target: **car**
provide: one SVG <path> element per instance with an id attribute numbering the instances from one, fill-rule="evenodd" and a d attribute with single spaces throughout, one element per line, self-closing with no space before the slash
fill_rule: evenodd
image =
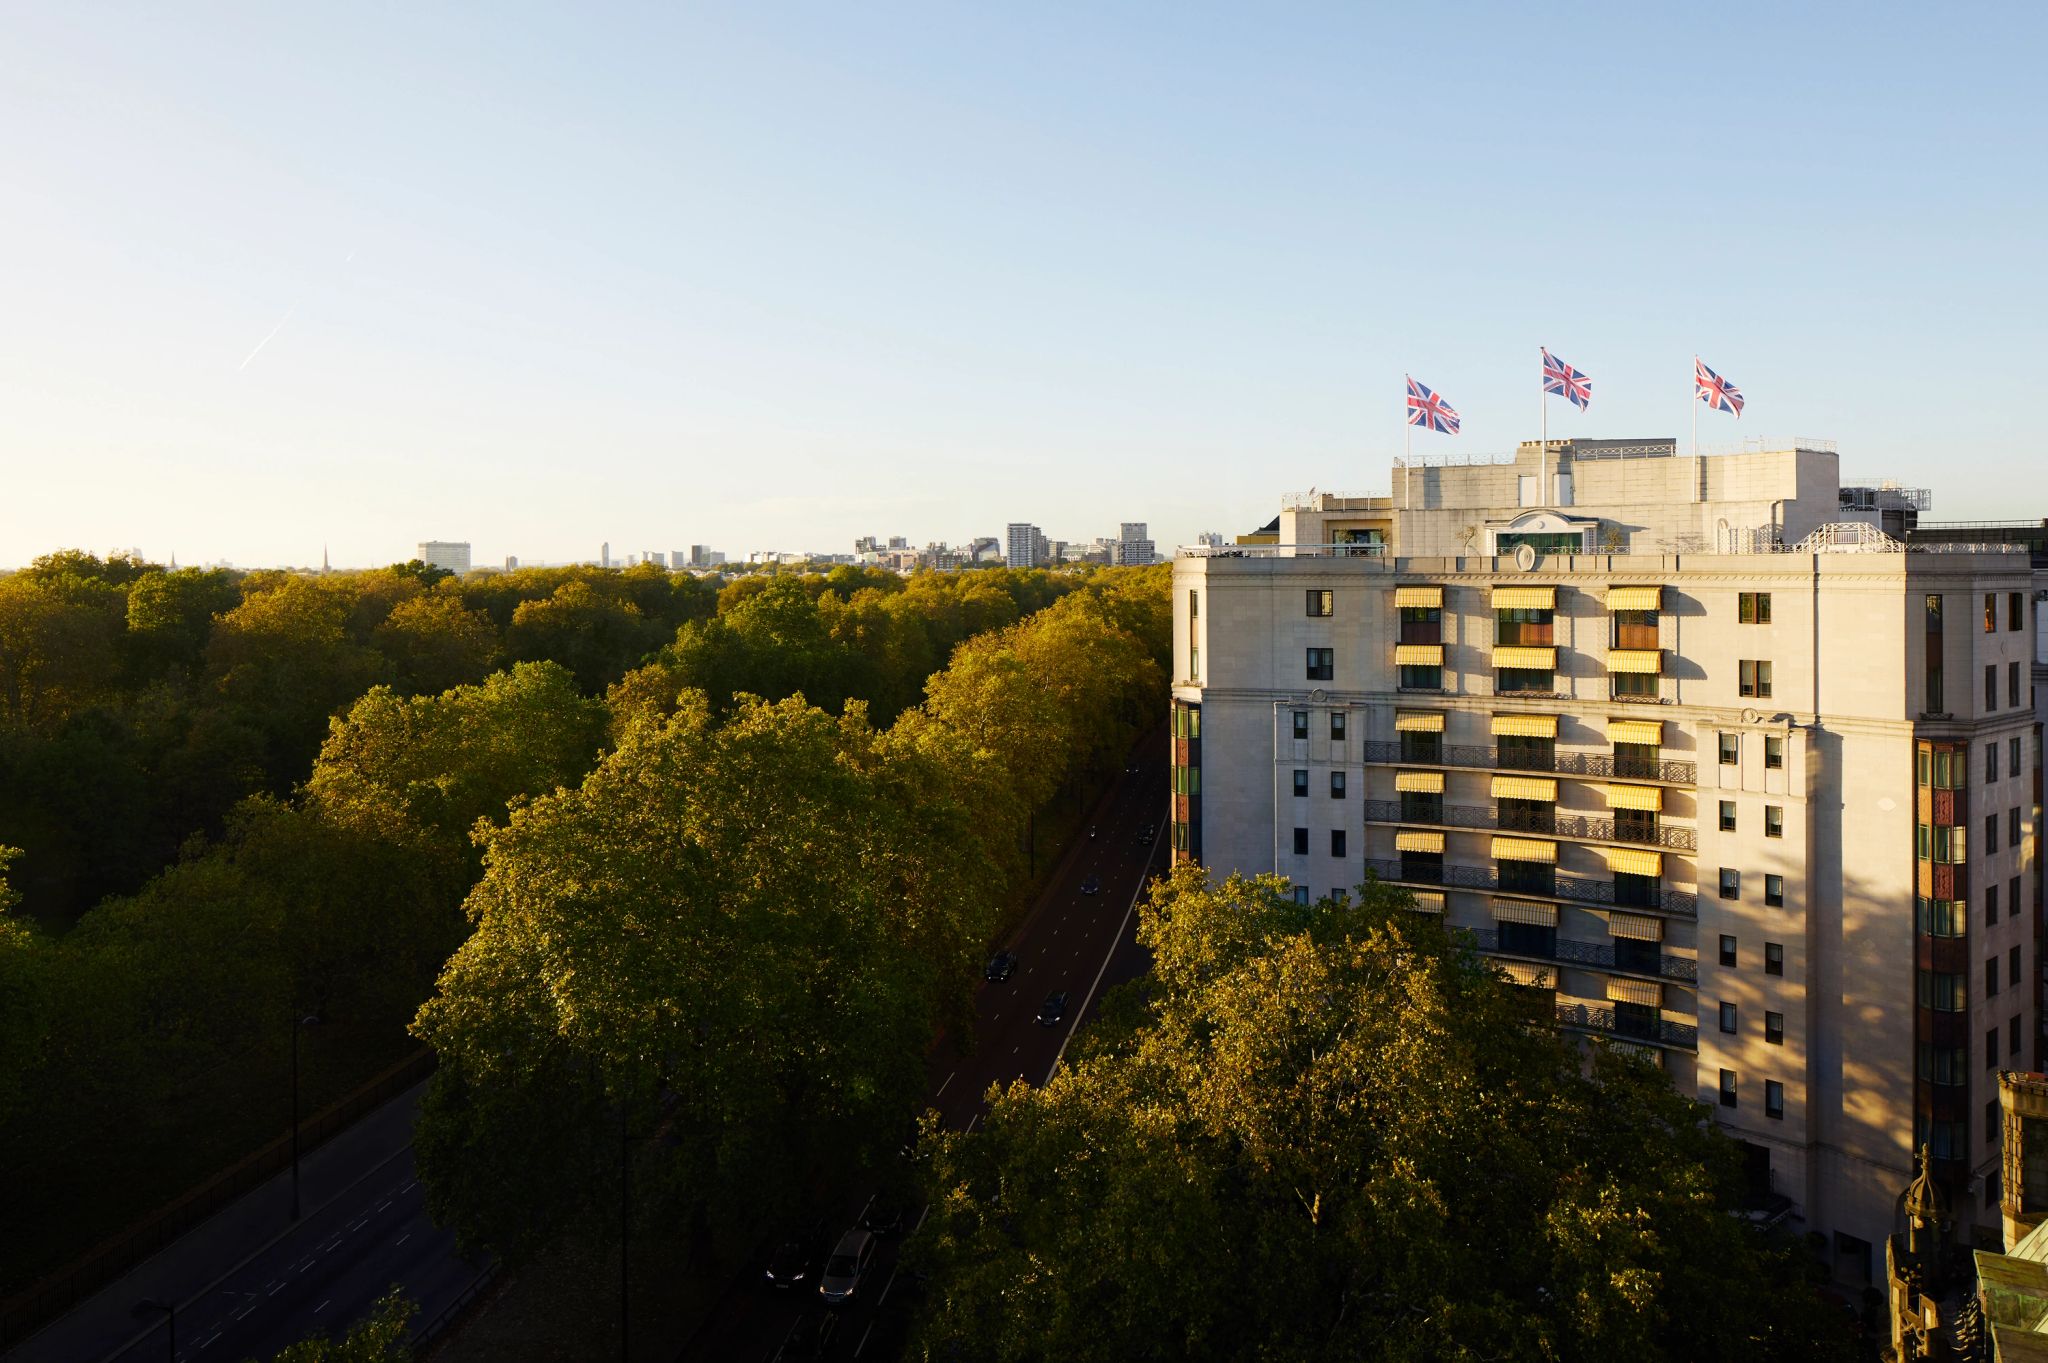
<path id="1" fill-rule="evenodd" d="M 988 981 L 1001 982 L 1010 979 L 1018 964 L 1018 959 L 1012 952 L 1000 951 L 989 960 L 984 972 L 984 978 Z"/>
<path id="2" fill-rule="evenodd" d="M 860 1226 L 879 1237 L 886 1237 L 902 1232 L 905 1219 L 905 1207 L 903 1202 L 890 1194 L 877 1192 L 870 1200 L 861 1217 Z"/>
<path id="3" fill-rule="evenodd" d="M 1036 1021 L 1041 1025 L 1054 1026 L 1063 1019 L 1069 995 L 1065 992 L 1054 992 L 1047 996 L 1038 1013 Z"/>
<path id="4" fill-rule="evenodd" d="M 1157 828 L 1152 825 L 1146 825 L 1138 834 L 1138 844 L 1148 846 L 1155 840 Z"/>
<path id="5" fill-rule="evenodd" d="M 876 1237 L 866 1229 L 854 1228 L 844 1234 L 827 1260 L 819 1280 L 819 1294 L 827 1304 L 835 1306 L 843 1305 L 852 1299 L 873 1264 L 877 1247 Z"/>
<path id="6" fill-rule="evenodd" d="M 1084 879 L 1079 888 L 1082 895 L 1095 895 L 1099 893 L 1101 888 L 1099 878 L 1094 875 L 1089 875 Z"/>
<path id="7" fill-rule="evenodd" d="M 772 1357 L 774 1363 L 800 1363 L 804 1360 L 822 1359 L 827 1356 L 840 1324 L 836 1315 L 825 1311 L 812 1311 L 800 1317 L 793 1325 Z"/>
<path id="8" fill-rule="evenodd" d="M 765 1280 L 769 1286 L 786 1289 L 808 1281 L 814 1274 L 826 1232 L 824 1221 L 810 1227 L 793 1229 L 779 1242 L 771 1254 L 765 1272 Z"/>

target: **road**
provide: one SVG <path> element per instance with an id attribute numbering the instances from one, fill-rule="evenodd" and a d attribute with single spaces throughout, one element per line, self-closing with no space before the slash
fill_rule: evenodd
<path id="1" fill-rule="evenodd" d="M 1165 867 L 1166 773 L 1158 735 L 1148 735 L 1093 812 L 1095 836 L 1079 838 L 1005 948 L 1020 958 L 1011 980 L 981 984 L 976 1001 L 975 1045 L 964 1059 L 953 1045 L 940 1044 L 931 1060 L 929 1102 L 949 1129 L 969 1129 L 985 1114 L 988 1087 L 1021 1078 L 1040 1084 L 1049 1078 L 1073 1034 L 1097 1010 L 1103 992 L 1144 972 L 1149 962 L 1135 941 L 1135 903 L 1150 875 Z M 726 1301 L 686 1347 L 678 1362 L 771 1359 L 803 1315 L 825 1313 L 813 1287 L 775 1290 L 764 1283 L 765 1255 L 746 1267 Z M 896 1259 L 901 1237 L 885 1238 L 863 1297 L 832 1313 L 838 1326 L 828 1357 L 888 1363 L 907 1308 L 897 1290 Z M 1058 1026 L 1040 1025 L 1036 1015 L 1049 993 L 1068 994 L 1066 1016 Z M 872 1189 L 850 1197 L 831 1224 L 844 1228 L 857 1224 Z M 1083 894 L 1080 887 L 1091 877 L 1099 881 L 1099 893 Z M 1138 839 L 1146 827 L 1155 835 L 1147 844 Z"/>

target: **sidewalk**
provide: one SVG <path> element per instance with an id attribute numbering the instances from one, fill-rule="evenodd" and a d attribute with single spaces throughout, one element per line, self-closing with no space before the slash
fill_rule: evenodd
<path id="1" fill-rule="evenodd" d="M 291 1177 L 289 1169 L 247 1193 L 5 1354 L 6 1363 L 86 1363 L 108 1357 L 145 1329 L 161 1328 L 162 1312 L 133 1310 L 144 1297 L 183 1305 L 268 1243 L 291 1228 Z M 410 1145 L 418 1104 L 427 1084 L 424 1080 L 304 1155 L 301 1161 L 302 1209 L 308 1216 Z"/>

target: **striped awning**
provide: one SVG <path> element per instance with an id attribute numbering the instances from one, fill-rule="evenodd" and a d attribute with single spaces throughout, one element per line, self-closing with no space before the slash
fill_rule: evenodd
<path id="1" fill-rule="evenodd" d="M 1656 746 L 1661 746 L 1661 721 L 1637 719 L 1609 719 L 1606 726 L 1607 736 L 1610 742 Z"/>
<path id="2" fill-rule="evenodd" d="M 1551 864 L 1556 864 L 1556 843 L 1532 839 L 1497 836 L 1492 839 L 1491 854 L 1494 859 Z"/>
<path id="3" fill-rule="evenodd" d="M 1490 902 L 1491 914 L 1496 921 L 1541 926 L 1556 927 L 1557 909 L 1554 905 L 1525 900 L 1494 898 Z"/>
<path id="4" fill-rule="evenodd" d="M 1412 908 L 1416 911 L 1441 915 L 1445 910 L 1445 896 L 1443 891 L 1417 890 L 1411 892 L 1413 901 Z"/>
<path id="5" fill-rule="evenodd" d="M 1609 673 L 1648 674 L 1661 674 L 1661 649 L 1642 650 L 1610 650 L 1607 655 L 1606 666 Z"/>
<path id="6" fill-rule="evenodd" d="M 1557 986 L 1557 972 L 1555 967 L 1508 961 L 1496 961 L 1495 966 L 1505 973 L 1510 983 L 1520 986 L 1554 990 Z"/>
<path id="7" fill-rule="evenodd" d="M 1662 942 L 1663 938 L 1663 921 L 1655 917 L 1617 912 L 1610 912 L 1606 917 L 1610 937 L 1644 941 Z"/>
<path id="8" fill-rule="evenodd" d="M 1408 712 L 1397 712 L 1395 726 L 1396 732 L 1422 732 L 1443 733 L 1445 728 L 1445 715 L 1440 712 Z"/>
<path id="9" fill-rule="evenodd" d="M 1395 608 L 1442 608 L 1443 587 L 1439 586 L 1400 586 L 1395 589 Z"/>
<path id="10" fill-rule="evenodd" d="M 1402 644 L 1395 647 L 1395 665 L 1400 666 L 1442 666 L 1443 650 L 1441 645 L 1426 645 Z"/>
<path id="11" fill-rule="evenodd" d="M 1491 796 L 1496 799 L 1513 799 L 1555 803 L 1557 796 L 1557 784 L 1556 779 L 1522 776 L 1496 775 L 1491 778 Z"/>
<path id="12" fill-rule="evenodd" d="M 1641 849 L 1604 847 L 1600 849 L 1610 872 L 1650 877 L 1661 877 L 1661 853 Z"/>
<path id="13" fill-rule="evenodd" d="M 1609 977 L 1607 981 L 1607 998 L 1612 1001 L 1662 1008 L 1662 986 L 1656 983 L 1619 978 Z"/>
<path id="14" fill-rule="evenodd" d="M 1395 790 L 1401 793 L 1422 793 L 1441 794 L 1444 790 L 1444 773 L 1432 771 L 1401 771 L 1396 773 Z"/>
<path id="15" fill-rule="evenodd" d="M 1504 736 L 1556 738 L 1558 720 L 1556 715 L 1523 714 L 1496 714 L 1491 719 L 1491 733 L 1495 736 Z"/>
<path id="16" fill-rule="evenodd" d="M 1662 587 L 1656 586 L 1638 586 L 1622 587 L 1618 586 L 1609 588 L 1606 598 L 1606 605 L 1610 611 L 1660 611 Z"/>
<path id="17" fill-rule="evenodd" d="M 1518 586 L 1504 587 L 1496 586 L 1491 591 L 1491 604 L 1493 609 L 1522 609 L 1555 610 L 1555 586 Z"/>
<path id="18" fill-rule="evenodd" d="M 1555 671 L 1556 649 L 1551 647 L 1507 646 L 1494 648 L 1492 652 L 1492 665 L 1496 668 L 1508 668 Z"/>
<path id="19" fill-rule="evenodd" d="M 1607 785 L 1605 789 L 1608 807 L 1612 809 L 1657 812 L 1661 811 L 1661 789 L 1656 787 L 1617 785 Z"/>
<path id="20" fill-rule="evenodd" d="M 1442 853 L 1444 849 L 1444 836 L 1440 831 L 1402 830 L 1396 834 L 1396 850 L 1401 852 Z"/>

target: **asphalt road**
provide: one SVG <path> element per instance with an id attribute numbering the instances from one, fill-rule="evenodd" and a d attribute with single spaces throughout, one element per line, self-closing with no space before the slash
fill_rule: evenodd
<path id="1" fill-rule="evenodd" d="M 985 1114 L 988 1088 L 1022 1078 L 1039 1084 L 1048 1080 L 1074 1031 L 1094 1013 L 1103 992 L 1146 971 L 1149 963 L 1135 941 L 1135 903 L 1148 879 L 1167 863 L 1166 772 L 1156 734 L 1145 739 L 1093 812 L 1094 838 L 1082 835 L 1006 948 L 1020 959 L 1007 982 L 983 982 L 977 994 L 976 1044 L 964 1059 L 953 1045 L 941 1044 L 932 1055 L 929 1100 L 948 1129 L 969 1129 Z M 826 1357 L 870 1363 L 892 1363 L 909 1308 L 896 1277 L 901 1235 L 882 1239 L 879 1255 L 855 1300 L 828 1313 L 811 1282 L 783 1291 L 765 1284 L 765 1256 L 746 1267 L 726 1301 L 686 1347 L 678 1362 L 772 1360 L 804 1317 L 830 1315 L 836 1326 Z M 835 1231 L 857 1225 L 872 1190 L 860 1190 L 828 1221 Z M 1040 1025 L 1036 1016 L 1049 993 L 1067 993 L 1066 1015 L 1058 1026 Z M 1099 893 L 1083 895 L 1080 887 L 1090 876 L 1099 880 Z M 1141 845 L 1139 833 L 1149 826 L 1155 838 Z"/>

